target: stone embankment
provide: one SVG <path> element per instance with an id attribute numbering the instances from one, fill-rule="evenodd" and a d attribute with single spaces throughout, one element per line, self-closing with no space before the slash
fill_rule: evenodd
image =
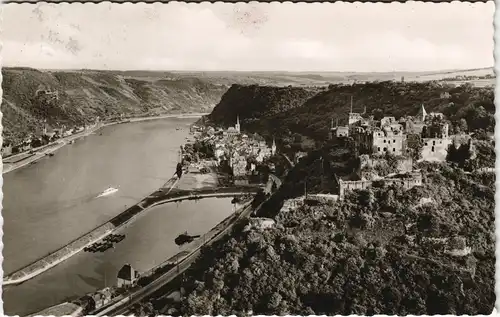
<path id="1" fill-rule="evenodd" d="M 33 263 L 11 274 L 4 277 L 3 285 L 19 284 L 36 276 L 44 272 L 57 265 L 91 245 L 117 230 L 131 223 L 138 215 L 155 206 L 167 203 L 192 199 L 199 199 L 213 197 L 230 197 L 248 194 L 250 192 L 256 192 L 257 188 L 241 187 L 233 187 L 229 188 L 225 188 L 201 190 L 191 192 L 185 191 L 179 191 L 172 193 L 159 190 L 123 212 L 106 223 L 83 236 L 77 239 L 60 249 Z M 174 187 L 177 181 L 175 181 L 170 189 Z"/>

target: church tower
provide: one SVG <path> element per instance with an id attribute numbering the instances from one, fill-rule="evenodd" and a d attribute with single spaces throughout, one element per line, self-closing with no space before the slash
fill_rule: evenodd
<path id="1" fill-rule="evenodd" d="M 274 155 L 275 155 L 276 151 L 276 146 L 275 139 L 273 136 L 273 142 L 271 148 L 271 154 Z"/>
<path id="2" fill-rule="evenodd" d="M 421 122 L 425 122 L 427 114 L 426 110 L 425 109 L 423 103 L 421 106 L 421 110 L 419 112 L 417 116 L 420 121 L 421 119 Z"/>
<path id="3" fill-rule="evenodd" d="M 235 126 L 235 130 L 239 133 L 241 132 L 240 129 L 239 115 L 237 115 L 237 120 Z"/>

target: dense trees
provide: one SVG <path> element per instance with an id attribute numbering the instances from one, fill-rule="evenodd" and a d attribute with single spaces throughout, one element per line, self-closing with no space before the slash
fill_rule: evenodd
<path id="1" fill-rule="evenodd" d="M 447 165 L 423 164 L 424 186 L 405 192 L 395 186 L 354 193 L 335 205 L 304 206 L 294 211 L 278 213 L 275 218 L 277 223 L 274 228 L 262 231 L 253 230 L 234 236 L 228 241 L 213 248 L 206 256 L 210 256 L 210 262 L 201 258 L 191 273 L 192 278 L 186 284 L 187 296 L 182 306 L 182 313 L 187 315 L 198 314 L 225 315 L 252 310 L 254 314 L 329 314 L 491 314 L 494 302 L 494 242 L 493 238 L 494 204 L 493 177 L 466 174 Z M 470 246 L 474 253 L 460 257 L 449 256 L 446 252 L 460 236 L 463 246 Z"/>

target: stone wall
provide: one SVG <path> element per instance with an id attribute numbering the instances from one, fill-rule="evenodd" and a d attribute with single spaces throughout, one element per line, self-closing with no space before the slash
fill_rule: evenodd
<path id="1" fill-rule="evenodd" d="M 384 179 L 384 182 L 386 186 L 395 185 L 399 185 L 403 187 L 406 190 L 410 189 L 415 186 L 421 186 L 422 184 L 422 175 L 419 173 L 411 173 L 411 177 L 409 178 L 390 178 Z"/>
<path id="2" fill-rule="evenodd" d="M 374 134 L 373 139 L 373 148 L 374 154 L 382 154 L 389 153 L 395 155 L 401 155 L 405 153 L 405 149 L 406 135 L 400 135 L 386 136 L 382 133 L 379 134 Z"/>
<path id="3" fill-rule="evenodd" d="M 453 142 L 451 138 L 424 138 L 423 141 L 423 145 L 421 155 L 422 153 L 422 160 L 427 161 L 436 162 L 441 161 L 445 161 L 447 157 L 449 147 Z"/>
<path id="4" fill-rule="evenodd" d="M 401 177 L 385 178 L 381 180 L 375 182 L 381 182 L 387 186 L 393 185 L 397 185 L 401 186 L 406 190 L 410 189 L 415 186 L 419 186 L 422 185 L 422 176 L 420 172 L 413 172 L 408 174 L 407 172 L 406 177 Z M 346 181 L 339 179 L 339 198 L 342 200 L 346 193 L 350 191 L 367 189 L 371 187 L 375 181 L 368 180 L 350 181 Z"/>
<path id="5" fill-rule="evenodd" d="M 350 181 L 345 181 L 340 179 L 339 182 L 339 196 L 341 200 L 344 197 L 346 193 L 350 191 L 367 189 L 371 187 L 373 182 L 368 180 Z"/>

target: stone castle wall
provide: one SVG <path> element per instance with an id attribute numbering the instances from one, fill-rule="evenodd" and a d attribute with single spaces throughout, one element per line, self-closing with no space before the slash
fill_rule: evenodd
<path id="1" fill-rule="evenodd" d="M 421 173 L 417 172 L 411 172 L 410 177 L 402 178 L 386 178 L 379 181 L 382 182 L 387 186 L 393 185 L 397 185 L 402 186 L 406 190 L 410 189 L 415 186 L 419 186 L 422 185 L 422 177 Z M 350 191 L 359 190 L 363 190 L 372 187 L 374 181 L 369 180 L 349 181 L 345 181 L 340 179 L 338 180 L 339 186 L 339 198 L 341 199 Z"/>
<path id="2" fill-rule="evenodd" d="M 422 160 L 429 161 L 439 162 L 440 161 L 445 161 L 447 157 L 449 147 L 453 141 L 451 138 L 426 138 L 421 141 L 423 141 L 423 145 L 421 153 Z"/>

